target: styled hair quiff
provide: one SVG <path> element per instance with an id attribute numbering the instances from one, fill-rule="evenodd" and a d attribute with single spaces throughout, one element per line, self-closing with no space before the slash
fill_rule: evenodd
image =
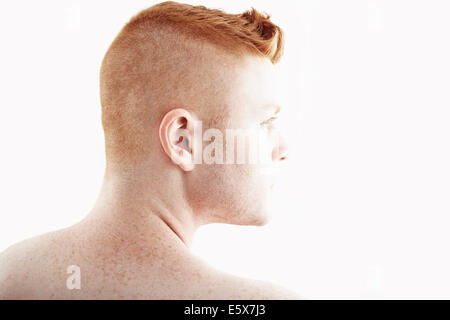
<path id="1" fill-rule="evenodd" d="M 270 59 L 274 63 L 278 62 L 282 55 L 283 51 L 283 33 L 280 27 L 271 22 L 268 14 L 258 12 L 253 8 L 241 14 L 229 14 L 217 9 L 210 9 L 203 6 L 195 6 L 187 4 L 183 4 L 171 1 L 167 1 L 155 5 L 140 12 L 131 19 L 123 29 L 122 33 L 132 32 L 133 30 L 145 28 L 156 24 L 160 26 L 173 26 L 181 33 L 192 35 L 193 37 L 213 43 L 233 52 L 237 50 L 246 50 L 250 53 L 257 54 Z"/>
<path id="2" fill-rule="evenodd" d="M 125 158 L 131 160 L 140 154 L 145 154 L 145 149 L 149 147 L 145 136 L 149 134 L 147 123 L 158 109 L 157 101 L 161 104 L 174 103 L 177 89 L 180 87 L 178 79 L 183 77 L 180 70 L 189 64 L 189 59 L 196 54 L 188 50 L 208 45 L 221 49 L 232 56 L 242 57 L 247 55 L 270 59 L 273 64 L 277 63 L 283 54 L 284 38 L 282 29 L 271 22 L 268 14 L 259 12 L 253 8 L 240 14 L 229 14 L 217 9 L 213 9 L 170 1 L 165 1 L 143 10 L 131 18 L 114 40 L 104 56 L 100 72 L 100 94 L 102 109 L 102 121 L 105 134 L 105 143 L 107 158 Z M 165 95 L 171 95 L 170 99 L 163 100 Z M 165 80 L 164 88 L 161 84 L 161 79 Z M 178 63 L 178 67 L 173 67 Z"/>

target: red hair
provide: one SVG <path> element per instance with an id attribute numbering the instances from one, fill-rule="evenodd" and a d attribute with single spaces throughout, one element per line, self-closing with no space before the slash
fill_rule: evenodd
<path id="1" fill-rule="evenodd" d="M 204 59 L 208 59 L 208 55 L 217 55 L 222 51 L 232 59 L 250 55 L 264 59 L 268 59 L 274 64 L 280 59 L 283 51 L 283 31 L 270 21 L 269 15 L 260 13 L 253 8 L 241 14 L 229 14 L 220 10 L 169 1 L 157 4 L 138 13 L 124 26 L 107 51 L 103 60 L 100 75 L 100 90 L 102 109 L 102 119 L 105 136 L 107 159 L 114 154 L 128 160 L 135 155 L 145 154 L 144 150 L 149 147 L 149 127 L 156 126 L 156 118 L 160 116 L 160 108 L 177 103 L 189 103 L 188 96 L 193 94 L 193 86 L 198 85 L 195 63 L 204 63 Z M 205 92 L 198 93 L 198 99 L 205 97 Z"/>
<path id="2" fill-rule="evenodd" d="M 259 12 L 253 8 L 240 14 L 229 14 L 217 9 L 210 9 L 203 6 L 195 6 L 187 4 L 183 4 L 171 1 L 166 1 L 153 6 L 140 12 L 132 18 L 122 30 L 124 34 L 138 30 L 143 30 L 148 27 L 156 26 L 170 26 L 175 28 L 179 32 L 192 37 L 205 40 L 220 46 L 228 51 L 235 52 L 240 49 L 268 58 L 274 63 L 278 62 L 282 55 L 284 42 L 283 32 L 281 28 L 270 21 L 270 15 Z"/>

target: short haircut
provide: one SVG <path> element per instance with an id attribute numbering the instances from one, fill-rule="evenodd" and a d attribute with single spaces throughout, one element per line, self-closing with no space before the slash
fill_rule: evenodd
<path id="1" fill-rule="evenodd" d="M 161 80 L 171 81 L 170 75 L 164 74 L 164 68 L 175 64 L 177 59 L 184 69 L 182 54 L 189 60 L 189 43 L 198 43 L 214 47 L 233 56 L 242 56 L 251 55 L 269 59 L 274 65 L 282 57 L 284 40 L 281 28 L 271 22 L 268 14 L 259 12 L 253 8 L 241 14 L 229 14 L 217 9 L 210 9 L 203 6 L 196 6 L 167 1 L 155 5 L 143 10 L 136 15 L 124 26 L 107 51 L 103 60 L 100 75 L 100 90 L 102 109 L 102 120 L 105 133 L 106 152 L 117 155 L 123 154 L 130 158 L 143 151 L 148 141 L 143 140 L 146 130 L 144 122 L 148 117 L 146 109 L 150 108 L 168 92 L 174 92 L 173 88 L 179 88 L 179 83 L 172 88 L 166 83 L 164 89 L 156 83 Z M 177 50 L 181 52 L 170 61 L 170 55 Z M 181 72 L 179 67 L 175 70 L 170 70 L 165 73 L 173 73 Z M 174 76 L 175 81 L 182 76 Z"/>

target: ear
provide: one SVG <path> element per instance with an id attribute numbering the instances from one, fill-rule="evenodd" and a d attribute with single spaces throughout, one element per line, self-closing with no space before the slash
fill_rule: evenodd
<path id="1" fill-rule="evenodd" d="M 194 169 L 194 152 L 193 148 L 194 144 L 194 120 L 191 114 L 186 109 L 178 108 L 170 111 L 165 114 L 161 122 L 159 130 L 160 141 L 165 152 L 169 156 L 173 163 L 179 166 L 183 171 L 190 171 Z"/>

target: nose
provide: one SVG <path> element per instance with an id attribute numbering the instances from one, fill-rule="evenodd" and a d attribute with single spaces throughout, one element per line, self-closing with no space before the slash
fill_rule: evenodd
<path id="1" fill-rule="evenodd" d="M 278 142 L 275 147 L 272 154 L 273 161 L 283 161 L 287 159 L 288 153 L 288 145 L 286 140 L 283 136 L 279 135 L 278 138 Z"/>

